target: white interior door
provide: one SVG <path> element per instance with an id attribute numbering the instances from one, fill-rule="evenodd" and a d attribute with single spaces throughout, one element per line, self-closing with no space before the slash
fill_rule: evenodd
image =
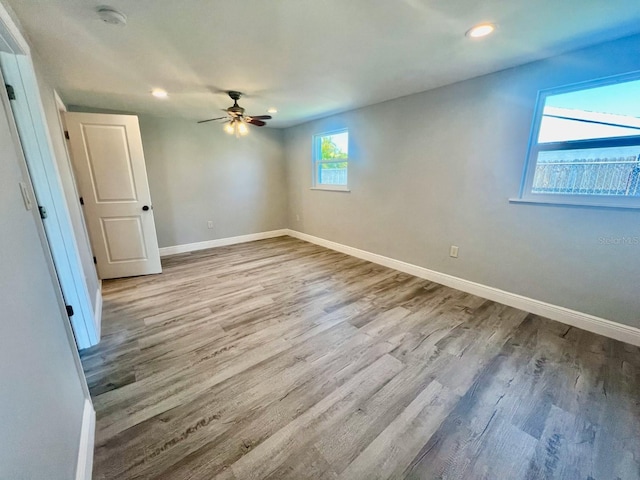
<path id="1" fill-rule="evenodd" d="M 36 195 L 36 209 L 40 206 L 46 214 L 42 220 L 59 282 L 65 301 L 69 306 L 70 318 L 78 348 L 83 349 L 98 343 L 100 336 L 100 325 L 96 318 L 81 263 L 71 221 L 55 159 L 45 115 L 33 66 L 29 55 L 0 52 L 0 88 L 5 82 L 13 87 L 15 99 L 9 101 L 3 91 L 2 97 L 10 106 L 8 110 L 12 112 L 19 135 L 19 141 L 26 159 L 30 178 Z M 0 37 L 2 34 L 2 18 L 0 18 Z"/>
<path id="2" fill-rule="evenodd" d="M 158 273 L 162 271 L 141 138 L 137 117 L 130 115 L 111 115 L 68 112 L 65 116 L 71 155 L 81 196 L 84 202 L 84 214 L 100 278 L 104 279 Z"/>

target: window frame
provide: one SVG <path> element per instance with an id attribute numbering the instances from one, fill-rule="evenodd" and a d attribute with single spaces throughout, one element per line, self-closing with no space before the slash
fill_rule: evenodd
<path id="1" fill-rule="evenodd" d="M 334 191 L 349 192 L 349 163 L 350 159 L 348 153 L 346 159 L 333 159 L 321 160 L 321 152 L 322 138 L 329 136 L 343 133 L 347 133 L 349 139 L 349 130 L 347 127 L 338 129 L 315 134 L 313 134 L 312 139 L 312 190 L 319 190 Z M 319 165 L 329 163 L 342 163 L 347 162 L 347 183 L 338 185 L 324 184 L 318 182 L 318 175 Z"/>
<path id="2" fill-rule="evenodd" d="M 546 99 L 550 96 L 632 81 L 640 79 L 640 70 L 628 73 L 601 78 L 563 86 L 544 89 L 538 92 L 527 150 L 527 155 L 520 187 L 519 198 L 510 200 L 513 202 L 594 207 L 625 208 L 640 209 L 640 196 L 566 194 L 532 193 L 533 183 L 536 170 L 538 153 L 545 151 L 572 150 L 613 147 L 636 146 L 640 147 L 640 135 L 564 141 L 540 143 L 538 141 Z"/>

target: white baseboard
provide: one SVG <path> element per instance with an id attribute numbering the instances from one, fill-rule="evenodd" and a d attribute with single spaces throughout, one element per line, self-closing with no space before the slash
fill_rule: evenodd
<path id="1" fill-rule="evenodd" d="M 288 229 L 282 229 L 280 230 L 276 230 L 225 238 L 187 244 L 165 247 L 159 249 L 161 257 L 177 254 L 230 245 L 242 243 L 288 235 Z"/>
<path id="2" fill-rule="evenodd" d="M 293 230 L 287 230 L 290 236 L 381 265 L 475 295 L 569 325 L 640 347 L 640 329 L 622 324 L 598 317 L 509 292 L 460 278 L 359 249 L 334 242 Z"/>
<path id="3" fill-rule="evenodd" d="M 91 480 L 92 473 L 94 448 L 96 417 L 92 403 L 89 399 L 85 399 L 78 457 L 76 472 L 76 480 Z"/>
<path id="4" fill-rule="evenodd" d="M 98 287 L 96 293 L 95 303 L 94 320 L 97 338 L 97 342 L 99 343 L 101 338 L 101 328 L 102 308 L 103 304 L 102 291 L 102 280 L 98 279 Z"/>

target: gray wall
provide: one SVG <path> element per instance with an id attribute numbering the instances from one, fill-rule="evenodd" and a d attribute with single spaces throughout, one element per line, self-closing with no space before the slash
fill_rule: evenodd
<path id="1" fill-rule="evenodd" d="M 239 139 L 224 133 L 219 123 L 198 124 L 191 120 L 140 115 L 139 119 L 160 248 L 171 246 L 286 228 L 287 216 L 287 193 L 282 135 L 282 131 L 266 128 L 251 128 L 250 134 Z M 214 229 L 208 229 L 207 221 L 213 221 Z"/>
<path id="2" fill-rule="evenodd" d="M 640 245 L 607 245 L 600 242 L 603 237 L 640 236 L 640 211 L 509 204 L 508 199 L 518 195 L 537 90 L 640 69 L 640 36 L 622 40 L 293 127 L 285 132 L 289 196 L 289 226 L 293 229 L 532 298 L 640 327 L 640 297 L 637 290 L 640 277 Z M 350 193 L 311 190 L 311 135 L 348 126 L 350 135 Z M 447 256 L 452 243 L 461 247 L 458 260 Z"/>
<path id="3" fill-rule="evenodd" d="M 64 143 L 63 132 L 54 95 L 54 91 L 42 66 L 43 62 L 34 54 L 33 59 L 39 84 L 39 90 L 52 143 L 57 167 L 71 221 L 78 251 L 91 304 L 95 312 L 96 298 L 99 287 L 99 282 L 94 263 L 89 239 L 79 201 L 79 195 L 76 187 L 74 175 L 69 157 Z"/>
<path id="4" fill-rule="evenodd" d="M 60 295 L 40 239 L 44 233 L 32 211 L 26 211 L 18 185 L 18 181 L 25 181 L 24 164 L 17 160 L 6 121 L 5 111 L 0 103 L 0 216 L 2 224 L 0 235 L 0 382 L 2 389 L 0 396 L 0 480 L 41 479 L 66 480 L 74 478 L 77 459 L 84 402 L 84 395 L 72 348 L 68 320 L 63 313 Z"/>

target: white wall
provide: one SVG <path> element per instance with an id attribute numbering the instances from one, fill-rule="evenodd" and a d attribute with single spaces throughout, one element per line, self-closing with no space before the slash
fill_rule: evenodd
<path id="1" fill-rule="evenodd" d="M 6 112 L 0 103 L 0 216 L 2 223 L 0 239 L 0 383 L 2 390 L 0 397 L 0 479 L 38 479 L 67 480 L 75 478 L 83 410 L 85 399 L 80 376 L 76 366 L 68 320 L 63 312 L 62 302 L 48 253 L 43 247 L 40 235 L 45 235 L 33 212 L 25 209 L 18 185 L 19 181 L 27 181 L 24 164 L 18 160 L 7 122 Z"/>
<path id="2" fill-rule="evenodd" d="M 640 35 L 429 91 L 300 125 L 285 131 L 289 197 L 289 227 L 295 230 L 564 307 L 640 327 L 640 298 L 637 291 L 640 274 L 640 245 L 603 245 L 601 237 L 640 236 L 640 211 L 510 204 L 508 199 L 518 195 L 537 90 L 640 69 Z M 350 128 L 350 194 L 311 190 L 311 135 L 344 127 Z M 458 260 L 447 256 L 452 243 L 461 247 Z"/>
<path id="3" fill-rule="evenodd" d="M 191 120 L 141 115 L 139 119 L 160 248 L 165 247 L 230 237 L 285 228 L 287 221 L 287 192 L 282 135 L 282 130 L 250 127 L 250 134 L 239 139 L 224 133 L 219 123 L 198 124 Z M 207 228 L 208 220 L 213 222 L 214 229 Z"/>

